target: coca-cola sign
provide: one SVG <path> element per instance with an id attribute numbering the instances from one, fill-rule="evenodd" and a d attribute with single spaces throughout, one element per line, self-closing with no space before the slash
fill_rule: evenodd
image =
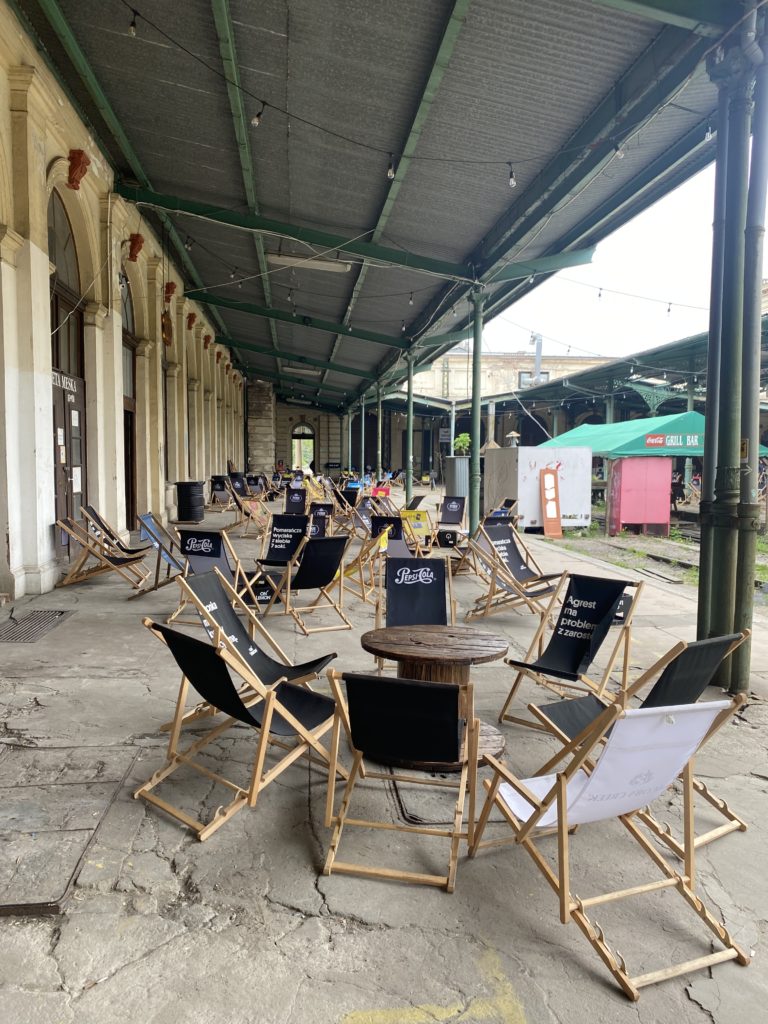
<path id="1" fill-rule="evenodd" d="M 416 569 L 410 569 L 406 567 L 401 567 L 397 572 L 394 579 L 395 585 L 426 584 L 432 584 L 435 580 L 435 575 L 433 570 L 428 567 L 424 567 Z"/>

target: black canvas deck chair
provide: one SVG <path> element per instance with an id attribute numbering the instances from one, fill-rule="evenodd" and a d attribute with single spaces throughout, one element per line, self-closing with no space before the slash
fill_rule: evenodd
<path id="1" fill-rule="evenodd" d="M 56 586 L 65 586 L 81 582 L 103 574 L 114 573 L 129 584 L 137 592 L 141 592 L 149 579 L 150 573 L 143 560 L 143 554 L 127 555 L 117 554 L 109 544 L 89 531 L 86 525 L 68 517 L 57 520 L 56 526 L 64 532 L 74 544 L 78 553 L 66 574 Z"/>
<path id="2" fill-rule="evenodd" d="M 228 476 L 220 474 L 211 476 L 211 499 L 208 507 L 213 511 L 224 511 L 233 509 L 234 505 Z"/>
<path id="3" fill-rule="evenodd" d="M 330 755 L 319 739 L 332 728 L 334 704 L 330 698 L 284 680 L 267 687 L 224 647 L 218 647 L 149 620 L 143 623 L 166 644 L 182 672 L 182 676 L 165 764 L 134 792 L 134 797 L 149 802 L 191 829 L 202 842 L 244 807 L 254 807 L 261 792 L 299 757 L 312 751 L 324 765 L 329 765 Z M 217 808 L 210 820 L 204 823 L 155 794 L 154 789 L 182 766 L 187 766 L 234 793 L 231 803 Z M 257 739 L 252 766 L 242 781 L 236 782 L 221 775 L 197 759 L 206 747 L 240 723 L 256 731 Z M 208 706 L 228 717 L 182 751 L 179 740 L 190 685 Z M 272 743 L 289 744 L 288 749 L 271 768 L 265 759 Z M 229 673 L 246 683 L 249 696 L 245 701 Z"/>
<path id="4" fill-rule="evenodd" d="M 269 533 L 264 536 L 261 554 L 257 560 L 258 565 L 263 569 L 278 568 L 285 567 L 294 555 L 302 541 L 307 536 L 310 523 L 309 517 L 305 515 L 301 516 L 296 515 L 276 514 L 271 517 Z"/>
<path id="5" fill-rule="evenodd" d="M 399 515 L 375 515 L 371 517 L 371 536 L 376 538 L 388 530 L 386 540 L 383 544 L 383 550 L 387 557 L 402 558 L 412 557 L 412 553 L 405 539 L 402 519 Z"/>
<path id="6" fill-rule="evenodd" d="M 469 769 L 476 764 L 478 724 L 474 716 L 472 686 L 418 681 L 372 675 L 338 674 L 329 670 L 328 674 L 336 700 L 325 824 L 333 829 L 323 874 L 341 873 L 441 887 L 452 893 L 454 889 L 460 840 L 471 837 L 474 819 L 474 770 Z M 337 855 L 345 827 L 384 830 L 443 839 L 449 846 L 447 869 L 432 873 L 339 860 Z M 452 813 L 448 811 L 449 824 L 444 827 L 401 823 L 386 801 L 382 783 L 400 787 L 433 785 L 444 791 L 455 789 Z M 365 760 L 400 766 L 416 762 L 434 764 L 438 771 L 441 764 L 460 764 L 459 780 L 439 779 L 435 775 L 372 770 Z M 335 811 L 335 777 L 339 764 L 339 746 L 343 731 L 353 752 L 353 762 L 339 808 Z M 351 818 L 348 813 L 354 791 L 359 806 L 374 799 L 382 814 L 376 818 Z M 371 787 L 355 787 L 363 780 L 373 782 L 379 792 L 370 793 Z M 468 823 L 464 824 L 464 808 L 469 794 Z M 395 849 L 402 850 L 405 844 L 399 842 Z"/>
<path id="7" fill-rule="evenodd" d="M 561 923 L 575 922 L 624 993 L 636 1001 L 643 987 L 732 959 L 745 966 L 750 962 L 748 954 L 741 949 L 704 903 L 696 886 L 695 845 L 687 843 L 682 871 L 670 865 L 643 827 L 651 816 L 647 806 L 660 797 L 682 774 L 686 821 L 690 821 L 692 760 L 701 746 L 745 701 L 741 694 L 732 701 L 625 710 L 618 701 L 603 711 L 576 751 L 566 746 L 557 758 L 565 764 L 554 774 L 552 763 L 532 777 L 520 779 L 494 757 L 483 758 L 495 775 L 485 783 L 488 793 L 470 845 L 470 857 L 484 846 L 500 846 L 505 840 L 482 840 L 491 809 L 497 808 L 513 832 L 508 841 L 524 847 L 557 896 Z M 642 943 L 640 956 L 665 957 L 662 967 L 632 977 L 618 949 L 609 945 L 603 930 L 589 914 L 592 907 L 631 897 L 646 896 L 661 890 L 677 893 L 708 930 L 700 955 L 683 963 L 671 964 L 669 950 L 661 950 L 659 940 L 668 929 L 679 936 L 680 920 L 664 921 Z M 581 880 L 576 895 L 571 882 L 570 847 L 573 829 L 617 819 L 663 876 L 654 882 L 627 876 L 630 862 L 621 856 L 607 827 L 601 829 L 599 870 L 594 872 L 597 884 L 606 885 L 612 875 L 622 887 L 587 897 Z M 556 832 L 556 841 L 541 842 L 539 837 Z M 589 855 L 581 861 L 596 863 Z M 590 760 L 599 748 L 598 761 Z M 711 952 L 713 943 L 723 947 Z"/>
<path id="8" fill-rule="evenodd" d="M 720 664 L 749 637 L 749 630 L 690 643 L 679 642 L 629 687 L 624 687 L 617 699 L 625 707 L 656 677 L 655 683 L 640 704 L 643 709 L 673 704 L 678 705 L 696 703 L 709 686 Z M 581 736 L 587 734 L 608 703 L 602 694 L 588 694 L 584 696 L 539 706 L 529 705 L 529 709 L 542 725 L 565 745 L 579 745 Z M 692 777 L 693 791 L 726 819 L 725 823 L 689 838 L 698 848 L 734 831 L 746 831 L 747 823 L 732 811 L 726 802 L 718 797 L 699 779 Z M 647 824 L 678 857 L 684 858 L 684 840 L 677 840 L 667 824 L 658 832 L 652 818 Z"/>
<path id="9" fill-rule="evenodd" d="M 305 635 L 317 632 L 351 629 L 352 625 L 343 611 L 344 579 L 343 557 L 350 539 L 344 535 L 314 539 L 304 538 L 282 573 L 271 571 L 265 572 L 266 581 L 274 592 L 264 611 L 265 616 L 277 607 L 291 616 Z M 302 617 L 326 608 L 321 602 L 327 602 L 342 622 L 337 625 L 328 625 L 309 628 Z M 308 605 L 296 605 L 293 595 L 305 591 L 317 591 L 317 597 Z M 330 591 L 334 587 L 338 589 L 338 601 L 333 598 Z"/>
<path id="10" fill-rule="evenodd" d="M 621 687 L 626 689 L 631 651 L 631 630 L 634 611 L 643 587 L 642 582 L 587 576 L 565 572 L 561 577 L 542 616 L 527 653 L 523 659 L 506 658 L 504 662 L 516 671 L 515 679 L 499 714 L 499 722 L 507 721 L 538 728 L 536 721 L 509 714 L 509 709 L 525 678 L 561 696 L 587 692 L 603 696 L 619 655 L 623 651 L 621 665 Z M 598 678 L 592 678 L 593 664 L 613 625 L 617 625 L 616 638 Z M 558 602 L 561 608 L 554 618 Z"/>
<path id="11" fill-rule="evenodd" d="M 309 508 L 310 524 L 310 536 L 315 536 L 322 537 L 332 535 L 333 531 L 333 516 L 334 506 L 332 501 L 322 501 L 312 501 Z"/>
<path id="12" fill-rule="evenodd" d="M 185 560 L 180 551 L 178 539 L 173 537 L 151 513 L 139 514 L 138 518 L 142 538 L 147 539 L 155 553 L 155 568 L 151 584 L 148 582 L 143 592 L 158 589 L 173 580 L 178 573 L 183 573 L 185 566 Z"/>
<path id="13" fill-rule="evenodd" d="M 297 488 L 290 487 L 285 490 L 285 498 L 284 515 L 305 515 L 307 503 L 307 492 L 305 488 L 301 487 Z"/>
<path id="14" fill-rule="evenodd" d="M 415 511 L 419 506 L 425 495 L 414 495 L 407 503 L 405 507 L 407 511 Z"/>
<path id="15" fill-rule="evenodd" d="M 446 496 L 440 506 L 437 517 L 437 521 L 433 528 L 432 543 L 442 548 L 455 548 L 466 534 L 465 523 L 465 516 L 466 498 L 462 496 Z"/>
<path id="16" fill-rule="evenodd" d="M 204 574 L 217 569 L 243 600 L 253 606 L 258 606 L 257 588 L 262 575 L 260 570 L 250 573 L 245 571 L 226 533 L 221 531 L 185 528 L 179 528 L 180 542 L 180 551 L 185 560 L 184 576 Z M 166 619 L 167 624 L 176 621 L 198 625 L 197 618 L 181 618 L 186 609 L 187 599 L 182 589 L 178 608 Z"/>
<path id="17" fill-rule="evenodd" d="M 431 625 L 455 625 L 455 608 L 451 577 L 444 557 L 428 558 L 388 558 L 384 572 L 380 578 L 380 585 L 376 611 L 376 628 L 402 626 Z"/>
<path id="18" fill-rule="evenodd" d="M 250 489 L 247 483 L 245 474 L 240 472 L 233 471 L 228 474 L 230 486 L 231 490 L 242 498 L 251 497 Z"/>
<path id="19" fill-rule="evenodd" d="M 338 527 L 350 533 L 355 533 L 354 516 L 355 510 L 362 495 L 362 489 L 346 487 L 342 489 L 333 488 L 333 499 L 336 505 L 335 521 Z"/>
<path id="20" fill-rule="evenodd" d="M 217 570 L 208 573 L 178 578 L 178 582 L 189 603 L 194 606 L 208 635 L 215 646 L 223 645 L 237 658 L 266 686 L 271 686 L 283 679 L 295 684 L 305 685 L 317 680 L 319 674 L 336 656 L 336 652 L 298 664 L 293 664 L 284 651 L 255 614 Z M 204 702 L 186 713 L 184 723 L 214 713 Z M 241 695 L 248 696 L 248 689 L 245 684 L 241 689 Z"/>
<path id="21" fill-rule="evenodd" d="M 147 554 L 149 546 L 145 544 L 135 547 L 125 544 L 121 539 L 118 533 L 98 512 L 93 505 L 81 506 L 81 513 L 90 531 L 107 546 L 112 548 L 117 555 L 133 556 Z"/>
<path id="22" fill-rule="evenodd" d="M 372 516 L 377 512 L 370 496 L 363 495 L 352 511 L 352 525 L 354 532 L 364 540 L 371 536 Z"/>
<path id="23" fill-rule="evenodd" d="M 512 608 L 517 609 L 525 608 L 537 614 L 543 613 L 555 587 L 554 581 L 560 578 L 561 573 L 544 574 L 516 531 L 511 516 L 487 517 L 468 541 L 468 547 L 475 559 L 476 571 L 487 587 L 485 593 L 476 601 L 465 617 L 469 620 Z"/>

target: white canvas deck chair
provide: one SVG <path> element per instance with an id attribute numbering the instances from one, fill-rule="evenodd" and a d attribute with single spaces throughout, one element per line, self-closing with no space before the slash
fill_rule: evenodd
<path id="1" fill-rule="evenodd" d="M 537 685 L 561 696 L 590 692 L 602 698 L 616 663 L 622 651 L 620 688 L 626 689 L 630 661 L 632 618 L 643 587 L 642 582 L 587 576 L 565 572 L 560 579 L 542 616 L 527 653 L 522 659 L 506 658 L 505 663 L 516 671 L 515 679 L 499 714 L 499 722 L 513 722 L 530 727 L 540 728 L 536 721 L 508 713 L 524 679 L 529 679 Z M 613 625 L 617 634 L 606 663 L 596 678 L 592 678 L 592 666 Z M 554 619 L 558 603 L 561 609 Z"/>
<path id="2" fill-rule="evenodd" d="M 488 517 L 468 541 L 468 547 L 473 555 L 476 570 L 486 586 L 486 593 L 475 600 L 475 604 L 466 615 L 467 621 L 512 608 L 516 610 L 523 608 L 542 615 L 555 588 L 554 580 L 560 579 L 561 573 L 544 573 L 515 529 L 512 517 Z"/>
<path id="3" fill-rule="evenodd" d="M 668 705 L 692 704 L 699 700 L 711 682 L 720 664 L 750 636 L 749 630 L 741 633 L 710 638 L 691 643 L 679 642 L 630 686 L 623 688 L 616 699 L 625 707 L 652 681 L 656 680 L 640 706 L 646 708 Z M 529 705 L 529 710 L 541 724 L 565 746 L 572 742 L 578 746 L 582 735 L 588 735 L 595 721 L 609 703 L 601 692 L 543 705 Z M 725 801 L 717 797 L 701 780 L 693 777 L 691 781 L 695 794 L 703 798 L 726 822 L 694 836 L 694 846 L 698 848 L 735 831 L 746 831 L 747 823 L 733 811 Z M 646 824 L 680 859 L 684 857 L 684 841 L 676 838 L 668 824 L 663 824 L 659 831 L 656 819 L 650 819 Z"/>
<path id="4" fill-rule="evenodd" d="M 351 629 L 352 625 L 343 610 L 344 581 L 344 554 L 349 541 L 348 537 L 341 535 L 316 539 L 304 538 L 282 572 L 264 571 L 264 581 L 273 591 L 272 596 L 264 611 L 265 616 L 277 607 L 286 614 L 290 614 L 305 636 L 318 632 Z M 309 627 L 304 620 L 304 616 L 322 610 L 327 610 L 324 600 L 341 620 L 340 624 Z M 297 605 L 294 594 L 308 591 L 318 591 L 315 600 L 306 605 Z M 331 594 L 332 588 L 338 588 L 338 601 Z"/>
<path id="5" fill-rule="evenodd" d="M 134 792 L 134 797 L 145 800 L 188 827 L 203 841 L 245 807 L 254 808 L 261 792 L 296 760 L 311 751 L 327 766 L 330 760 L 329 752 L 320 742 L 321 737 L 332 728 L 334 709 L 333 699 L 304 687 L 281 681 L 268 688 L 224 647 L 217 647 L 145 618 L 144 623 L 156 637 L 166 644 L 182 672 L 182 677 L 164 765 Z M 206 823 L 156 795 L 154 789 L 182 766 L 190 768 L 235 793 L 230 803 L 217 809 Z M 206 746 L 240 723 L 257 734 L 255 753 L 248 777 L 240 783 L 228 779 L 197 759 Z M 228 717 L 182 751 L 179 740 L 190 685 L 210 707 Z M 291 740 L 287 751 L 271 768 L 266 765 L 268 750 L 274 740 L 283 744 Z M 229 673 L 245 681 L 250 697 L 245 702 Z"/>
<path id="6" fill-rule="evenodd" d="M 418 681 L 372 675 L 328 673 L 336 703 L 332 737 L 325 825 L 333 828 L 323 874 L 340 873 L 440 887 L 454 892 L 459 847 L 462 839 L 471 839 L 474 819 L 474 786 L 479 724 L 474 715 L 472 686 Z M 345 827 L 392 831 L 447 840 L 449 848 L 447 869 L 432 873 L 339 860 L 337 855 Z M 448 827 L 404 824 L 393 818 L 390 804 L 384 800 L 382 783 L 403 786 L 435 786 L 443 790 L 456 790 Z M 436 769 L 445 764 L 461 764 L 458 780 L 441 779 L 430 773 L 416 774 L 371 769 L 363 759 L 401 767 L 414 762 L 434 764 Z M 379 792 L 374 793 L 375 803 L 386 810 L 379 818 L 351 818 L 348 813 L 355 786 L 358 805 L 371 793 L 361 783 L 372 781 Z M 334 811 L 336 773 L 340 773 L 339 750 L 342 732 L 353 752 L 353 762 L 338 811 Z M 469 796 L 468 823 L 464 824 L 464 808 Z"/>
<path id="7" fill-rule="evenodd" d="M 693 812 L 692 759 L 705 740 L 745 702 L 741 695 L 733 700 L 690 705 L 624 710 L 618 701 L 603 711 L 575 753 L 569 745 L 558 756 L 571 758 L 560 772 L 520 779 L 493 757 L 484 758 L 495 774 L 485 784 L 488 792 L 470 847 L 470 857 L 483 847 L 512 842 L 524 848 L 557 895 L 561 923 L 575 922 L 624 993 L 636 1001 L 643 987 L 732 959 L 745 966 L 751 960 L 706 906 L 696 890 L 695 845 L 687 840 L 682 871 L 675 870 L 641 828 L 651 813 L 646 809 L 682 774 L 684 782 L 686 834 L 691 834 Z M 676 891 L 710 933 L 698 956 L 685 961 L 631 976 L 622 955 L 609 945 L 602 928 L 588 915 L 592 907 L 664 889 Z M 664 877 L 647 883 L 632 879 L 633 885 L 589 897 L 575 896 L 570 874 L 571 829 L 617 818 Z M 482 841 L 492 808 L 496 807 L 514 833 L 509 839 Z M 607 854 L 595 881 L 604 883 L 612 865 L 624 863 L 618 850 L 614 852 L 606 837 L 601 841 Z M 607 735 L 596 765 L 588 760 Z M 539 839 L 555 831 L 555 842 Z M 657 952 L 657 941 L 648 941 L 647 948 Z M 724 948 L 711 953 L 713 939 Z"/>
<path id="8" fill-rule="evenodd" d="M 80 550 L 66 574 L 56 586 L 65 586 L 81 582 L 108 573 L 114 573 L 129 584 L 137 592 L 141 592 L 150 576 L 150 572 L 144 563 L 142 553 L 131 555 L 118 554 L 106 541 L 97 537 L 87 529 L 85 525 L 69 517 L 57 520 L 56 526 L 62 530 Z"/>

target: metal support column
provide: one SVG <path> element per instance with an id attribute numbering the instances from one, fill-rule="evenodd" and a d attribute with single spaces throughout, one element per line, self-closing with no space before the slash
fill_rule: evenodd
<path id="1" fill-rule="evenodd" d="M 749 150 L 752 106 L 751 93 L 752 75 L 742 74 L 732 89 L 730 98 L 723 290 L 721 367 L 721 389 L 719 411 L 717 464 L 713 510 L 712 584 L 717 580 L 717 587 L 712 586 L 710 630 L 714 636 L 733 632 L 735 611 L 738 547 L 738 507 L 740 492 L 740 452 L 742 387 L 741 374 L 743 338 L 744 268 L 744 235 L 746 224 Z M 719 669 L 715 679 L 718 685 L 729 687 L 731 666 L 727 663 Z"/>
<path id="2" fill-rule="evenodd" d="M 352 436 L 354 412 L 350 409 L 347 415 L 347 464 L 346 468 L 351 471 L 352 469 Z"/>
<path id="3" fill-rule="evenodd" d="M 377 387 L 376 395 L 377 403 L 377 433 L 376 466 L 377 481 L 383 478 L 382 442 L 383 432 L 383 414 L 381 388 Z"/>
<path id="4" fill-rule="evenodd" d="M 450 432 L 449 455 L 453 455 L 454 453 L 453 449 L 455 437 L 456 417 L 456 413 L 455 400 L 451 400 L 450 423 Z"/>
<path id="5" fill-rule="evenodd" d="M 614 423 L 615 415 L 615 406 L 614 395 L 610 394 L 605 401 L 605 423 L 610 424 Z"/>
<path id="6" fill-rule="evenodd" d="M 487 407 L 486 422 L 486 445 L 491 442 L 495 442 L 495 402 L 489 402 Z"/>
<path id="7" fill-rule="evenodd" d="M 365 402 L 364 395 L 361 399 L 360 410 L 360 445 L 361 449 L 360 466 L 360 471 L 361 481 L 364 477 L 366 472 L 365 449 Z"/>
<path id="8" fill-rule="evenodd" d="M 738 558 L 734 628 L 738 631 L 752 628 L 754 592 L 756 537 L 760 524 L 760 508 L 758 500 L 761 315 L 761 294 L 766 202 L 768 187 L 768 67 L 765 57 L 756 76 L 750 175 L 745 243 L 744 306 L 742 370 L 741 438 L 747 452 L 742 451 L 740 491 L 740 502 L 738 506 Z M 740 647 L 731 659 L 731 693 L 746 692 L 749 688 L 751 649 L 749 641 Z M 761 40 L 764 54 L 766 50 L 765 40 Z"/>
<path id="9" fill-rule="evenodd" d="M 406 356 L 408 370 L 407 377 L 407 400 L 406 423 L 406 464 L 405 468 L 406 478 L 406 503 L 410 502 L 413 496 L 413 359 L 410 354 Z"/>
<path id="10" fill-rule="evenodd" d="M 480 497 L 481 477 L 480 458 L 481 436 L 481 401 L 482 381 L 481 370 L 483 326 L 482 315 L 484 299 L 483 289 L 477 286 L 472 289 L 471 298 L 474 307 L 473 328 L 472 377 L 471 410 L 471 434 L 469 523 L 470 533 L 474 533 L 480 521 Z"/>
<path id="11" fill-rule="evenodd" d="M 712 506 L 714 501 L 719 417 L 721 344 L 722 340 L 722 312 L 728 142 L 728 90 L 725 83 L 720 83 L 718 97 L 717 141 L 714 196 L 713 234 L 707 364 L 704 450 L 700 510 L 700 554 L 697 619 L 697 639 L 704 639 L 710 636 L 710 627 L 712 588 L 713 528 Z"/>

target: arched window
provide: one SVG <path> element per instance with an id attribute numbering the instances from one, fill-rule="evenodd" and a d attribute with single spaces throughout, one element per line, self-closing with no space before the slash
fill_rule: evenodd
<path id="1" fill-rule="evenodd" d="M 53 190 L 48 207 L 48 229 L 49 259 L 53 267 L 51 278 L 51 305 L 52 363 L 53 367 L 71 376 L 80 378 L 84 377 L 83 356 L 83 316 L 80 304 L 81 288 L 74 238 L 64 205 L 58 193 Z"/>
<path id="2" fill-rule="evenodd" d="M 292 434 L 292 443 L 291 468 L 306 471 L 310 469 L 314 471 L 315 449 L 315 432 L 311 425 L 305 422 L 299 422 L 294 427 Z"/>

